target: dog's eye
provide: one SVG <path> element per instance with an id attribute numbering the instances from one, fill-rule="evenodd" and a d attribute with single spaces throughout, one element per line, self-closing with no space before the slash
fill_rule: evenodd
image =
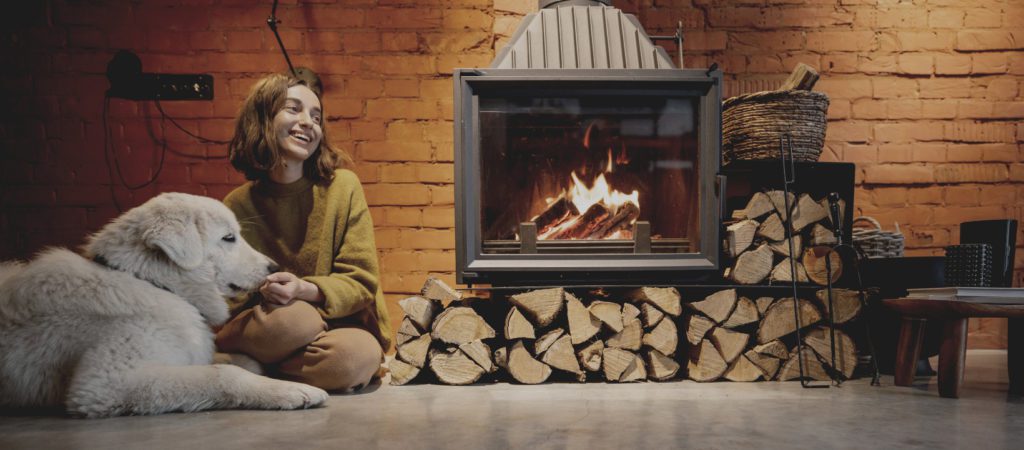
<path id="1" fill-rule="evenodd" d="M 233 234 L 228 234 L 222 238 L 223 241 L 232 243 L 236 241 L 236 236 Z"/>

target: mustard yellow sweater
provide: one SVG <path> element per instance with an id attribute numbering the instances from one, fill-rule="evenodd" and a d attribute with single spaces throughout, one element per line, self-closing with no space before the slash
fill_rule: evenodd
<path id="1" fill-rule="evenodd" d="M 331 327 L 343 324 L 356 324 L 364 327 L 377 337 L 385 351 L 389 348 L 392 334 L 386 306 L 381 288 L 372 221 L 360 182 L 354 172 L 339 169 L 330 185 L 318 185 L 305 178 L 286 185 L 268 181 L 248 182 L 228 194 L 223 201 L 235 214 L 240 222 L 243 238 L 258 251 L 267 255 L 281 265 L 281 271 L 291 272 L 318 286 L 327 300 L 318 308 Z M 258 303 L 258 294 L 229 300 L 229 307 L 235 312 Z"/>

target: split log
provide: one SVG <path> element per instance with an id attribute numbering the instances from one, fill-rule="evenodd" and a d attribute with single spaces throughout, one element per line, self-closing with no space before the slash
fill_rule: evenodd
<path id="1" fill-rule="evenodd" d="M 441 382 L 451 385 L 467 385 L 476 382 L 486 371 L 464 353 L 456 348 L 452 348 L 451 351 L 439 351 L 435 350 L 431 352 L 429 367 L 435 374 Z"/>
<path id="2" fill-rule="evenodd" d="M 668 315 L 676 317 L 682 312 L 681 297 L 678 291 L 674 288 L 643 287 L 630 292 L 627 297 L 633 300 L 652 304 Z"/>
<path id="3" fill-rule="evenodd" d="M 766 238 L 771 241 L 780 241 L 786 238 L 786 230 L 779 215 L 773 213 L 763 222 L 760 225 L 756 233 L 757 236 Z"/>
<path id="4" fill-rule="evenodd" d="M 792 192 L 787 196 L 785 192 L 786 191 L 777 190 L 767 192 L 768 197 L 784 223 L 789 214 L 786 212 L 787 198 L 790 210 L 795 204 L 795 196 Z"/>
<path id="5" fill-rule="evenodd" d="M 809 347 L 804 346 L 799 354 L 803 354 L 804 373 L 804 377 L 810 380 L 823 381 L 830 381 L 831 379 L 822 364 L 818 359 L 814 351 Z M 777 379 L 781 381 L 795 380 L 800 378 L 800 365 L 796 349 L 791 350 L 791 356 L 783 365 L 778 374 Z"/>
<path id="6" fill-rule="evenodd" d="M 595 372 L 601 369 L 602 365 L 602 357 L 605 347 L 603 341 L 596 340 L 577 352 L 577 356 L 582 367 L 588 371 Z"/>
<path id="7" fill-rule="evenodd" d="M 546 234 L 554 227 L 571 217 L 579 215 L 579 212 L 573 203 L 566 198 L 565 193 L 561 193 L 558 198 L 554 201 L 539 215 L 531 220 L 536 224 L 538 236 Z"/>
<path id="8" fill-rule="evenodd" d="M 755 192 L 744 209 L 739 211 L 739 218 L 735 213 L 733 217 L 739 219 L 756 219 L 774 210 L 775 208 L 774 204 L 764 192 Z"/>
<path id="9" fill-rule="evenodd" d="M 493 353 L 495 365 L 503 369 L 507 370 L 508 366 L 508 348 L 503 346 L 495 349 Z"/>
<path id="10" fill-rule="evenodd" d="M 744 357 L 760 370 L 765 380 L 772 380 L 777 373 L 783 361 L 783 360 L 770 356 L 758 353 L 753 350 L 748 350 L 744 355 Z"/>
<path id="11" fill-rule="evenodd" d="M 426 281 L 421 292 L 422 296 L 428 299 L 440 302 L 445 304 L 462 299 L 462 295 L 458 292 L 450 287 L 441 280 L 435 277 L 429 277 Z"/>
<path id="12" fill-rule="evenodd" d="M 679 363 L 672 358 L 663 354 L 657 350 L 651 350 L 646 353 L 649 371 L 648 372 L 648 377 L 653 380 L 662 381 L 668 380 L 674 377 L 678 373 L 679 367 Z"/>
<path id="13" fill-rule="evenodd" d="M 641 316 L 643 320 L 644 326 L 649 328 L 657 325 L 665 316 L 665 314 L 661 310 L 649 303 L 644 302 L 640 304 L 640 307 L 642 314 Z"/>
<path id="14" fill-rule="evenodd" d="M 792 229 L 794 233 L 801 231 L 806 226 L 819 221 L 828 217 L 827 209 L 823 208 L 808 195 L 803 193 L 800 197 L 792 216 Z"/>
<path id="15" fill-rule="evenodd" d="M 759 321 L 759 314 L 758 309 L 753 301 L 745 297 L 739 297 L 735 307 L 727 320 L 721 325 L 728 328 L 735 328 Z"/>
<path id="16" fill-rule="evenodd" d="M 570 335 L 563 335 L 555 341 L 554 341 L 543 355 L 541 361 L 555 368 L 579 375 L 583 373 L 575 354 L 571 341 Z"/>
<path id="17" fill-rule="evenodd" d="M 601 321 L 592 315 L 579 299 L 567 292 L 566 294 L 567 310 L 567 316 L 570 336 L 574 345 L 583 343 L 591 338 L 600 331 Z"/>
<path id="18" fill-rule="evenodd" d="M 610 235 L 619 230 L 627 227 L 636 221 L 640 214 L 639 207 L 631 202 L 626 202 L 616 211 L 594 228 L 586 237 L 588 239 L 602 239 Z"/>
<path id="19" fill-rule="evenodd" d="M 646 366 L 642 357 L 638 354 L 633 354 L 633 360 L 627 368 L 623 372 L 618 381 L 623 382 L 644 381 L 647 377 Z"/>
<path id="20" fill-rule="evenodd" d="M 835 340 L 836 356 L 834 369 L 846 379 L 851 378 L 857 363 L 857 352 L 853 340 L 845 333 L 839 330 L 835 330 Z M 828 327 L 817 327 L 809 332 L 804 339 L 804 343 L 815 351 L 825 365 L 832 367 L 832 345 L 831 334 Z"/>
<path id="21" fill-rule="evenodd" d="M 763 373 L 762 369 L 753 363 L 745 355 L 740 355 L 727 370 L 724 375 L 725 379 L 736 382 L 753 382 L 763 377 Z"/>
<path id="22" fill-rule="evenodd" d="M 618 381 L 633 362 L 636 356 L 633 352 L 618 348 L 608 347 L 604 349 L 602 357 L 602 367 L 606 380 L 611 381 Z"/>
<path id="23" fill-rule="evenodd" d="M 748 219 L 728 226 L 726 229 L 726 251 L 729 256 L 734 258 L 749 247 L 752 243 L 759 226 L 757 221 Z"/>
<path id="24" fill-rule="evenodd" d="M 431 338 L 447 343 L 459 345 L 477 340 L 496 337 L 495 331 L 470 307 L 448 307 L 435 317 L 432 328 Z"/>
<path id="25" fill-rule="evenodd" d="M 832 289 L 833 297 L 832 302 L 835 309 L 833 316 L 833 322 L 836 324 L 843 324 L 857 317 L 862 308 L 862 304 L 859 291 L 844 289 Z M 825 288 L 816 292 L 816 296 L 825 313 L 829 312 L 828 292 Z"/>
<path id="26" fill-rule="evenodd" d="M 566 224 L 555 229 L 553 234 L 541 236 L 545 239 L 579 239 L 587 236 L 604 221 L 611 217 L 612 213 L 601 203 L 594 203 L 582 214 L 569 219 Z"/>
<path id="27" fill-rule="evenodd" d="M 708 296 L 703 301 L 690 303 L 687 305 L 695 310 L 700 312 L 714 321 L 716 324 L 724 322 L 732 313 L 736 306 L 737 300 L 737 294 L 735 289 L 728 289 L 715 292 Z"/>
<path id="28" fill-rule="evenodd" d="M 398 358 L 407 363 L 419 368 L 423 368 L 427 358 L 429 348 L 432 340 L 430 335 L 424 334 L 419 337 L 409 341 L 402 345 L 398 346 L 396 351 Z"/>
<path id="29" fill-rule="evenodd" d="M 622 331 L 608 338 L 606 342 L 606 346 L 631 350 L 636 351 L 640 350 L 642 343 L 643 332 L 641 322 L 637 317 L 631 321 L 623 324 Z"/>
<path id="30" fill-rule="evenodd" d="M 678 331 L 674 321 L 670 320 L 664 320 L 643 336 L 643 344 L 652 348 L 664 355 L 670 355 L 674 354 L 678 346 Z"/>
<path id="31" fill-rule="evenodd" d="M 773 341 L 754 346 L 751 350 L 756 353 L 767 356 L 773 357 L 777 359 L 784 360 L 789 359 L 789 351 L 783 342 L 779 340 L 773 340 Z"/>
<path id="32" fill-rule="evenodd" d="M 794 262 L 790 258 L 786 258 L 774 267 L 771 274 L 771 280 L 775 282 L 789 282 L 793 281 L 792 272 L 795 266 L 797 276 L 795 281 L 802 283 L 806 283 L 810 281 L 806 270 L 803 264 L 798 261 Z"/>
<path id="33" fill-rule="evenodd" d="M 413 339 L 422 335 L 419 329 L 415 326 L 410 318 L 408 316 L 404 317 L 400 326 L 396 333 L 396 345 L 401 345 Z"/>
<path id="34" fill-rule="evenodd" d="M 688 342 L 694 345 L 698 345 L 710 329 L 711 330 L 715 325 L 715 323 L 709 319 L 699 315 L 694 315 L 690 317 L 687 327 L 686 333 Z"/>
<path id="35" fill-rule="evenodd" d="M 767 310 L 761 322 L 757 335 L 758 343 L 765 343 L 790 334 L 796 331 L 797 327 L 796 320 L 794 316 L 794 298 L 785 298 L 777 301 Z M 801 329 L 814 324 L 821 320 L 821 315 L 811 302 L 800 298 L 798 302 L 801 320 Z"/>
<path id="36" fill-rule="evenodd" d="M 538 384 L 546 381 L 552 372 L 551 367 L 533 358 L 523 344 L 522 341 L 516 341 L 512 346 L 509 352 L 507 365 L 507 369 L 510 375 L 516 380 L 524 384 Z"/>
<path id="37" fill-rule="evenodd" d="M 419 296 L 412 296 L 399 301 L 398 304 L 408 318 L 418 325 L 420 330 L 429 330 L 435 315 L 442 306 L 436 301 Z"/>
<path id="38" fill-rule="evenodd" d="M 616 333 L 621 332 L 623 328 L 621 306 L 616 303 L 601 301 L 593 301 L 588 308 L 588 311 L 606 325 L 610 329 Z"/>
<path id="39" fill-rule="evenodd" d="M 704 339 L 699 347 L 695 347 L 688 364 L 688 371 L 689 377 L 695 381 L 702 382 L 714 381 L 722 376 L 728 367 L 726 363 L 719 352 L 711 341 Z"/>
<path id="40" fill-rule="evenodd" d="M 812 90 L 819 77 L 818 72 L 808 65 L 804 63 L 798 63 L 789 76 L 782 84 L 778 90 L 803 90 L 808 91 Z"/>
<path id="41" fill-rule="evenodd" d="M 775 253 L 785 257 L 790 257 L 790 239 L 785 239 L 779 242 L 770 242 L 769 246 Z M 797 234 L 792 237 L 793 254 L 798 255 L 798 259 L 802 251 L 802 235 Z"/>
<path id="42" fill-rule="evenodd" d="M 390 384 L 398 386 L 407 384 L 418 376 L 420 369 L 417 367 L 397 359 L 392 359 L 389 364 L 388 367 L 391 377 Z"/>
<path id="43" fill-rule="evenodd" d="M 739 284 L 755 284 L 759 283 L 767 277 L 772 269 L 772 257 L 773 253 L 767 244 L 763 244 L 754 250 L 745 252 L 739 256 L 733 269 L 730 274 L 730 277 Z"/>
<path id="44" fill-rule="evenodd" d="M 719 351 L 727 364 L 731 364 L 745 349 L 750 337 L 748 334 L 736 332 L 725 328 L 715 328 L 711 335 L 711 340 Z"/>
<path id="45" fill-rule="evenodd" d="M 493 362 L 491 358 L 491 351 L 489 347 L 481 341 L 477 340 L 472 342 L 460 345 L 458 349 L 464 353 L 487 373 L 493 373 L 498 368 Z"/>
<path id="46" fill-rule="evenodd" d="M 807 275 L 810 280 L 820 285 L 826 285 L 829 280 L 829 272 L 826 265 L 826 258 L 831 264 L 831 280 L 834 284 L 841 277 L 843 269 L 842 259 L 838 253 L 834 252 L 828 247 L 822 246 L 812 247 L 805 250 L 803 258 L 804 264 L 807 270 Z"/>
<path id="47" fill-rule="evenodd" d="M 536 341 L 534 345 L 534 355 L 540 356 L 564 334 L 564 330 L 559 327 L 548 332 Z"/>
<path id="48" fill-rule="evenodd" d="M 761 317 L 763 317 L 769 307 L 774 303 L 775 299 L 771 297 L 761 297 L 757 299 L 756 298 L 755 303 L 757 306 L 758 311 Z"/>
<path id="49" fill-rule="evenodd" d="M 514 295 L 509 298 L 510 302 L 519 308 L 534 319 L 538 326 L 545 327 L 549 325 L 561 311 L 565 302 L 564 289 L 560 288 L 551 288 L 531 291 L 524 293 Z"/>
<path id="50" fill-rule="evenodd" d="M 506 317 L 504 335 L 505 339 L 511 340 L 525 338 L 532 339 L 536 338 L 535 329 L 531 323 L 521 314 L 517 308 L 513 306 Z"/>
<path id="51" fill-rule="evenodd" d="M 622 306 L 622 311 L 623 323 L 625 324 L 635 320 L 639 320 L 640 315 L 641 313 L 638 307 L 633 304 L 629 303 L 624 303 Z"/>
<path id="52" fill-rule="evenodd" d="M 810 238 L 810 245 L 815 246 L 833 245 L 837 243 L 837 239 L 833 231 L 824 225 L 816 224 L 812 228 Z"/>

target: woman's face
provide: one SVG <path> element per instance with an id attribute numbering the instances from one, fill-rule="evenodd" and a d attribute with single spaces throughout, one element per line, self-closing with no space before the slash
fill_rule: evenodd
<path id="1" fill-rule="evenodd" d="M 282 153 L 281 156 L 285 161 L 302 162 L 309 158 L 319 146 L 322 138 L 322 125 L 321 104 L 316 95 L 307 87 L 303 85 L 297 85 L 288 88 L 285 105 L 275 116 L 273 120 L 273 127 Z"/>

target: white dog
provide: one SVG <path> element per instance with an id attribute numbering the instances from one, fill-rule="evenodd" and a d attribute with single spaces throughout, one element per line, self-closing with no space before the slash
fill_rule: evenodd
<path id="1" fill-rule="evenodd" d="M 114 220 L 89 240 L 84 257 L 65 249 L 49 249 L 29 264 L 0 264 L 0 406 L 19 407 L 63 406 L 71 415 L 91 417 L 227 408 L 289 409 L 317 406 L 327 400 L 327 393 L 313 386 L 261 377 L 233 365 L 212 365 L 214 346 L 210 326 L 223 324 L 229 316 L 224 297 L 257 288 L 268 274 L 278 270 L 275 263 L 249 246 L 240 236 L 239 225 L 230 210 L 214 199 L 184 194 L 172 193 L 160 195 Z"/>

